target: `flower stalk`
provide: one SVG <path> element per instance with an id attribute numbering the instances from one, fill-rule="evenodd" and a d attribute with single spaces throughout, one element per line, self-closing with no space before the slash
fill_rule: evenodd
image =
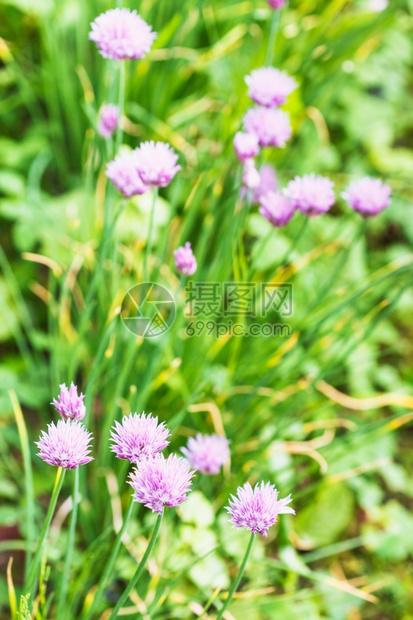
<path id="1" fill-rule="evenodd" d="M 122 525 L 117 535 L 109 558 L 99 581 L 97 590 L 90 607 L 85 617 L 85 620 L 90 620 L 95 609 L 101 599 L 104 589 L 107 585 L 114 567 L 115 562 L 118 556 L 123 536 L 132 515 L 135 503 L 131 497 L 131 500 L 127 512 L 123 520 Z"/>
<path id="2" fill-rule="evenodd" d="M 164 512 L 162 511 L 157 518 L 152 536 L 144 555 L 133 577 L 109 617 L 109 620 L 114 620 L 118 617 L 118 613 L 127 600 L 132 590 L 137 584 L 152 550 L 158 537 Z"/>
<path id="3" fill-rule="evenodd" d="M 158 187 L 154 187 L 152 191 L 152 203 L 149 222 L 148 233 L 145 251 L 144 262 L 144 281 L 148 281 L 149 275 L 149 268 L 148 266 L 150 253 L 151 253 L 154 216 L 156 206 L 156 202 L 158 197 Z"/>
<path id="4" fill-rule="evenodd" d="M 25 584 L 24 591 L 29 594 L 32 599 L 35 591 L 35 590 L 39 566 L 44 545 L 49 532 L 51 522 L 62 486 L 66 470 L 61 467 L 59 467 L 56 474 L 55 482 L 46 517 L 39 539 L 36 551 L 30 566 Z"/>
<path id="5" fill-rule="evenodd" d="M 72 510 L 69 531 L 69 535 L 66 554 L 61 583 L 58 604 L 57 618 L 63 618 L 65 614 L 69 575 L 72 561 L 75 538 L 78 508 L 79 494 L 79 468 L 76 468 L 74 474 L 72 500 Z"/>
<path id="6" fill-rule="evenodd" d="M 238 587 L 243 575 L 251 553 L 256 534 L 252 533 L 249 542 L 248 546 L 241 565 L 237 575 L 232 584 L 226 600 L 217 617 L 217 620 L 221 620 L 225 611 L 227 610 L 230 604 L 234 594 Z"/>

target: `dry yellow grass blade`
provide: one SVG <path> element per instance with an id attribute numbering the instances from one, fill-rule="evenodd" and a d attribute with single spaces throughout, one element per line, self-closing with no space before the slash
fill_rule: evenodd
<path id="1" fill-rule="evenodd" d="M 330 141 L 330 136 L 327 124 L 321 112 L 317 107 L 309 106 L 306 110 L 307 115 L 313 122 L 319 137 L 321 144 L 328 145 Z"/>
<path id="2" fill-rule="evenodd" d="M 344 592 L 346 592 L 356 597 L 368 602 L 375 604 L 379 603 L 379 599 L 375 596 L 363 590 L 357 588 L 353 586 L 347 581 L 339 580 L 333 577 L 326 577 L 324 582 L 329 585 Z"/>
<path id="3" fill-rule="evenodd" d="M 358 426 L 353 422 L 344 418 L 336 418 L 338 419 L 318 420 L 313 422 L 305 423 L 303 427 L 304 432 L 307 434 L 319 429 L 334 428 L 339 428 L 341 427 L 346 428 L 349 430 L 355 430 Z"/>
<path id="4" fill-rule="evenodd" d="M 336 241 L 318 246 L 302 256 L 296 261 L 285 267 L 278 268 L 273 279 L 269 281 L 272 284 L 280 284 L 287 281 L 292 276 L 304 268 L 312 262 L 324 254 L 334 255 L 343 244 L 341 241 Z"/>
<path id="5" fill-rule="evenodd" d="M 73 297 L 73 291 L 76 285 L 78 274 L 84 262 L 84 256 L 76 254 L 69 268 L 63 285 L 59 316 L 59 327 L 62 334 L 66 337 L 67 341 L 73 344 L 77 340 L 78 336 L 76 331 L 72 324 L 71 315 L 71 301 Z M 83 298 L 80 302 L 83 303 Z"/>
<path id="6" fill-rule="evenodd" d="M 204 412 L 209 412 L 214 428 L 215 432 L 219 435 L 226 435 L 224 426 L 223 424 L 221 412 L 219 408 L 215 403 L 211 402 L 203 402 L 205 403 L 194 404 L 189 406 L 187 410 L 191 413 Z"/>
<path id="7" fill-rule="evenodd" d="M 327 477 L 326 481 L 331 484 L 334 484 L 342 481 L 362 474 L 370 471 L 384 467 L 390 464 L 391 460 L 387 457 L 384 457 L 351 469 Z"/>
<path id="8" fill-rule="evenodd" d="M 11 615 L 11 619 L 13 620 L 16 618 L 17 610 L 17 603 L 15 590 L 13 581 L 12 572 L 13 557 L 11 555 L 8 560 L 7 569 L 7 582 L 9 601 Z"/>
<path id="9" fill-rule="evenodd" d="M 301 379 L 295 384 L 288 386 L 282 390 L 277 391 L 271 388 L 263 387 L 258 387 L 247 385 L 234 386 L 222 393 L 220 395 L 217 400 L 221 404 L 230 397 L 234 395 L 250 394 L 255 393 L 259 396 L 267 397 L 270 398 L 270 405 L 274 405 L 284 401 L 300 391 L 307 389 L 310 381 L 306 379 Z"/>
<path id="10" fill-rule="evenodd" d="M 349 409 L 363 411 L 391 405 L 413 408 L 413 396 L 392 393 L 388 393 L 366 398 L 357 398 L 346 395 L 324 381 L 320 380 L 315 385 L 316 389 L 326 396 L 332 401 Z"/>
<path id="11" fill-rule="evenodd" d="M 152 383 L 151 386 L 152 390 L 155 391 L 161 386 L 167 383 L 169 379 L 177 370 L 180 366 L 182 362 L 182 358 L 175 358 L 166 369 L 159 374 Z"/>
<path id="12" fill-rule="evenodd" d="M 284 355 L 295 347 L 298 341 L 301 333 L 297 331 L 292 334 L 277 350 L 274 356 L 273 356 L 268 360 L 266 365 L 268 368 L 272 368 L 278 365 L 282 359 Z"/>
<path id="13" fill-rule="evenodd" d="M 320 437 L 307 441 L 277 441 L 272 444 L 271 443 L 270 452 L 276 454 L 280 452 L 287 453 L 293 455 L 304 455 L 316 461 L 320 465 L 321 473 L 326 473 L 328 469 L 328 464 L 325 458 L 317 452 L 318 448 L 328 445 L 333 441 L 335 435 L 334 431 L 327 430 Z"/>
<path id="14" fill-rule="evenodd" d="M 23 252 L 21 257 L 25 260 L 38 263 L 47 266 L 52 271 L 54 276 L 57 277 L 61 275 L 63 271 L 62 267 L 55 261 L 49 257 L 39 254 L 28 252 Z"/>

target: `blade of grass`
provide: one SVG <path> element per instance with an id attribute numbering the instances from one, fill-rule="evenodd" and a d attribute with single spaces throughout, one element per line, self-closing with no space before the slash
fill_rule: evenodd
<path id="1" fill-rule="evenodd" d="M 13 390 L 9 390 L 9 396 L 15 418 L 21 446 L 23 462 L 26 505 L 26 536 L 27 544 L 26 549 L 25 576 L 27 579 L 28 568 L 30 564 L 32 551 L 35 537 L 34 494 L 30 450 L 27 431 L 23 414 L 16 394 Z"/>

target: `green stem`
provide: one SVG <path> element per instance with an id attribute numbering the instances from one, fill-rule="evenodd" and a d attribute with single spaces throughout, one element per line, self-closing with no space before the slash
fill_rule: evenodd
<path id="1" fill-rule="evenodd" d="M 129 506 L 121 527 L 118 533 L 109 558 L 107 562 L 104 570 L 100 579 L 96 593 L 91 605 L 85 617 L 85 620 L 89 620 L 101 598 L 104 589 L 107 585 L 109 578 L 111 574 L 118 555 L 123 536 L 133 511 L 135 503 L 131 497 Z"/>
<path id="2" fill-rule="evenodd" d="M 33 559 L 30 565 L 25 585 L 24 591 L 29 594 L 32 599 L 35 591 L 38 570 L 45 541 L 48 535 L 51 522 L 56 506 L 59 495 L 63 482 L 66 470 L 60 467 L 59 467 L 56 474 L 55 483 L 50 501 L 48 511 L 46 517 L 39 539 L 36 551 Z"/>
<path id="3" fill-rule="evenodd" d="M 162 521 L 163 515 L 163 511 L 158 516 L 152 536 L 144 555 L 133 577 L 129 583 L 126 589 L 120 598 L 117 604 L 110 615 L 108 620 L 113 620 L 118 617 L 118 613 L 123 605 L 127 600 L 129 595 L 132 590 L 136 585 L 142 573 L 147 561 L 150 554 L 154 546 L 159 533 Z"/>
<path id="4" fill-rule="evenodd" d="M 267 47 L 265 61 L 265 66 L 271 66 L 273 62 L 275 45 L 279 26 L 281 10 L 273 10 L 271 20 L 269 37 Z"/>
<path id="5" fill-rule="evenodd" d="M 345 267 L 353 247 L 357 245 L 361 238 L 361 237 L 365 235 L 366 227 L 366 220 L 363 220 L 352 241 L 348 247 L 341 248 L 338 252 L 337 261 L 335 267 L 332 271 L 330 278 L 326 282 L 324 287 L 318 292 L 316 298 L 307 310 L 309 314 L 313 309 L 321 304 L 330 291 L 331 287 L 338 282 L 339 278 Z"/>
<path id="6" fill-rule="evenodd" d="M 125 62 L 127 61 L 121 60 L 119 66 L 119 79 L 118 100 L 118 104 L 119 112 L 117 129 L 116 133 L 115 148 L 115 153 L 117 153 L 119 149 L 122 142 L 123 135 L 122 122 L 124 110 L 125 96 L 126 69 Z"/>
<path id="7" fill-rule="evenodd" d="M 250 556 L 255 538 L 256 534 L 252 533 L 247 549 L 240 568 L 238 573 L 232 585 L 227 598 L 217 617 L 217 620 L 220 620 L 230 604 L 234 594 L 238 587 L 246 567 L 249 557 Z"/>
<path id="8" fill-rule="evenodd" d="M 157 197 L 158 197 L 158 189 L 157 187 L 153 189 L 153 196 L 149 224 L 148 233 L 145 251 L 144 262 L 144 281 L 148 281 L 149 276 L 148 267 L 149 256 L 151 251 L 152 243 L 152 236 L 154 220 L 154 215 Z"/>
<path id="9" fill-rule="evenodd" d="M 268 233 L 263 235 L 260 241 L 257 245 L 257 249 L 254 253 L 254 263 L 262 253 L 266 247 L 271 237 L 274 233 L 274 227 L 271 225 L 269 230 Z M 249 281 L 253 274 L 253 269 L 251 264 L 249 271 L 248 272 L 248 276 L 247 280 Z M 255 246 L 254 249 L 255 251 Z"/>
<path id="10" fill-rule="evenodd" d="M 66 615 L 66 601 L 70 569 L 72 561 L 74 545 L 78 508 L 79 482 L 79 466 L 74 473 L 72 500 L 72 509 L 66 555 L 63 571 L 57 610 L 57 618 L 60 620 Z"/>
<path id="11" fill-rule="evenodd" d="M 280 262 L 280 266 L 281 266 L 285 263 L 286 263 L 301 237 L 305 231 L 308 225 L 309 221 L 309 217 L 305 216 L 304 215 L 304 220 L 302 225 L 299 229 L 297 234 L 296 235 L 292 240 L 290 245 L 288 249 Z"/>

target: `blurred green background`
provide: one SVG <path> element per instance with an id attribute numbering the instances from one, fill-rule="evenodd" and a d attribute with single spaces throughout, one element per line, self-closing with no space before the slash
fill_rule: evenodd
<path id="1" fill-rule="evenodd" d="M 105 200 L 105 163 L 112 155 L 95 131 L 98 109 L 112 97 L 116 66 L 100 57 L 88 37 L 90 21 L 114 3 L 95 0 L 2 0 L 0 7 L 0 453 L 0 563 L 3 575 L 12 554 L 14 587 L 20 588 L 25 545 L 27 503 L 19 437 L 8 390 L 14 390 L 23 409 L 32 454 L 38 528 L 53 484 L 53 471 L 35 457 L 34 441 L 53 415 L 49 404 L 60 383 L 74 380 L 86 395 L 88 423 L 95 436 L 96 461 L 84 472 L 83 498 L 71 590 L 71 614 L 80 618 L 84 597 L 92 587 L 113 537 L 111 523 L 129 497 L 124 468 L 107 453 L 107 434 L 114 419 L 132 411 L 152 411 L 171 426 L 175 451 L 195 432 L 223 431 L 231 438 L 232 462 L 222 476 L 199 480 L 189 500 L 169 516 L 146 580 L 139 587 L 140 607 L 150 618 L 214 617 L 214 606 L 234 575 L 249 536 L 230 528 L 223 507 L 239 483 L 264 479 L 274 482 L 283 497 L 291 492 L 297 516 L 285 518 L 256 547 L 230 614 L 239 619 L 275 618 L 413 620 L 413 566 L 412 395 L 413 161 L 413 1 L 391 0 L 385 10 L 374 0 L 293 1 L 282 13 L 273 64 L 293 75 L 300 85 L 284 107 L 291 114 L 294 136 L 284 150 L 268 150 L 262 160 L 275 166 L 281 186 L 296 174 L 316 172 L 333 178 L 338 196 L 351 179 L 367 174 L 382 178 L 392 186 L 393 205 L 366 225 L 339 200 L 329 214 L 312 220 L 293 246 L 302 223 L 297 215 L 285 229 L 272 232 L 255 207 L 247 215 L 241 249 L 232 239 L 238 167 L 231 143 L 248 107 L 244 76 L 265 62 L 271 11 L 264 1 L 172 0 L 129 2 L 159 34 L 150 55 L 140 62 L 128 62 L 124 142 L 135 148 L 142 139 L 168 140 L 179 154 L 182 171 L 161 195 L 157 211 L 154 262 L 161 282 L 174 292 L 179 291 L 171 251 L 190 239 L 198 260 L 197 281 L 293 281 L 295 306 L 291 337 L 244 339 L 185 336 L 183 318 L 165 336 L 154 342 L 136 340 L 119 324 L 119 305 L 126 290 L 140 280 L 150 201 L 146 196 L 129 201 L 118 220 L 116 246 L 93 290 Z M 141 507 L 100 614 L 113 603 L 132 572 L 153 516 Z M 68 518 L 63 510 L 52 534 L 49 562 L 61 570 Z M 6 579 L 0 581 L 0 609 L 9 617 Z M 290 267 L 278 267 L 290 247 Z M 46 600 L 37 617 L 51 617 Z M 112 213 L 121 199 L 112 195 Z M 53 571 L 46 595 L 53 593 Z"/>

